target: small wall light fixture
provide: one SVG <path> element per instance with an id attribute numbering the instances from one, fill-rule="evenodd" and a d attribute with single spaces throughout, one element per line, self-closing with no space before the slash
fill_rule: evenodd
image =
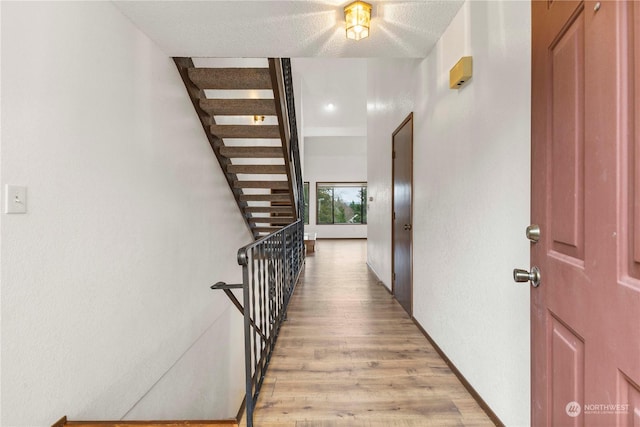
<path id="1" fill-rule="evenodd" d="M 265 116 L 263 115 L 255 115 L 254 114 L 253 119 L 254 124 L 259 124 L 265 121 Z"/>
<path id="2" fill-rule="evenodd" d="M 346 38 L 354 40 L 359 40 L 368 37 L 369 35 L 372 5 L 363 1 L 356 1 L 344 7 L 344 11 L 346 24 Z"/>
<path id="3" fill-rule="evenodd" d="M 468 82 L 471 78 L 473 73 L 472 56 L 465 56 L 460 59 L 454 66 L 450 71 L 450 89 L 459 89 Z"/>

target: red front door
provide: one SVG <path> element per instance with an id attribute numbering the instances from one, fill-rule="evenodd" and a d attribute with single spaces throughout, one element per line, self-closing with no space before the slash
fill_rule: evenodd
<path id="1" fill-rule="evenodd" d="M 541 240 L 531 245 L 531 265 L 541 268 L 541 285 L 531 289 L 532 353 L 532 426 L 640 426 L 640 77 L 640 3 L 607 1 L 595 2 L 546 0 L 532 3 L 532 222 L 540 224 Z"/>

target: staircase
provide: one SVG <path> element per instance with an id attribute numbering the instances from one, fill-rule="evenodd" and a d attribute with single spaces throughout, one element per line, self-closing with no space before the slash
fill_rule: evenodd
<path id="1" fill-rule="evenodd" d="M 303 221 L 304 211 L 302 174 L 298 143 L 290 59 L 237 60 L 173 58 L 205 133 L 246 223 L 256 241 L 239 249 L 237 259 L 243 270 L 243 284 L 230 285 L 220 281 L 211 289 L 223 289 L 244 316 L 246 395 L 237 418 L 226 420 L 129 421 L 68 421 L 65 415 L 51 427 L 212 427 L 253 426 L 253 412 L 269 361 L 282 323 L 286 317 L 286 309 L 304 264 Z M 243 289 L 244 308 L 230 289 Z"/>
<path id="2" fill-rule="evenodd" d="M 293 154 L 289 143 L 294 125 L 290 126 L 283 76 L 283 64 L 281 59 L 247 59 L 229 60 L 174 58 L 176 64 L 205 133 L 220 165 L 247 225 L 256 240 L 298 220 L 299 215 L 295 202 L 297 198 L 298 184 L 295 180 L 296 172 L 293 166 Z"/>

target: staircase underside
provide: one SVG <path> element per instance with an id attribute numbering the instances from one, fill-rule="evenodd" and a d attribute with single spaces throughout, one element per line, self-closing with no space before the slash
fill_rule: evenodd
<path id="1" fill-rule="evenodd" d="M 255 59 L 219 60 L 208 58 L 173 58 L 211 146 L 216 156 L 245 221 L 255 239 L 271 233 L 297 220 L 292 181 L 292 169 L 290 164 L 288 118 L 284 93 L 281 63 L 279 59 Z"/>

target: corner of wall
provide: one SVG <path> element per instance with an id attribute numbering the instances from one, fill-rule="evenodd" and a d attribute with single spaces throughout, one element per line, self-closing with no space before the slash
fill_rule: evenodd
<path id="1" fill-rule="evenodd" d="M 376 272 L 387 288 L 391 289 L 391 216 L 392 210 L 391 141 L 392 133 L 413 110 L 416 100 L 416 74 L 419 61 L 415 59 L 399 59 L 367 59 L 367 162 L 368 196 L 374 200 L 368 201 L 368 224 L 367 261 L 370 267 Z"/>
<path id="2" fill-rule="evenodd" d="M 2 279 L 1 281 L 2 273 L 2 245 L 0 240 L 0 385 L 2 384 L 2 353 L 1 349 L 3 348 L 2 339 Z M 2 64 L 1 53 L 0 55 L 0 178 L 2 175 L 2 163 L 1 159 L 2 153 Z M 0 0 L 0 48 L 2 45 L 2 3 Z M 0 386 L 0 424 L 2 419 L 2 387 Z M 2 215 L 0 212 L 0 237 L 2 234 Z M 4 198 L 4 189 L 0 187 L 0 198 Z M 1 185 L 5 183 L 0 181 Z M 4 206 L 1 202 L 0 206 Z"/>
<path id="3" fill-rule="evenodd" d="M 309 224 L 305 225 L 305 230 L 317 233 L 317 238 L 367 238 L 369 226 L 356 224 L 317 224 L 317 202 L 316 187 L 317 183 L 354 182 L 368 182 L 367 170 L 366 137 L 362 136 L 322 136 L 322 137 L 307 137 L 304 162 L 306 166 L 304 179 L 310 183 L 309 214 Z"/>

